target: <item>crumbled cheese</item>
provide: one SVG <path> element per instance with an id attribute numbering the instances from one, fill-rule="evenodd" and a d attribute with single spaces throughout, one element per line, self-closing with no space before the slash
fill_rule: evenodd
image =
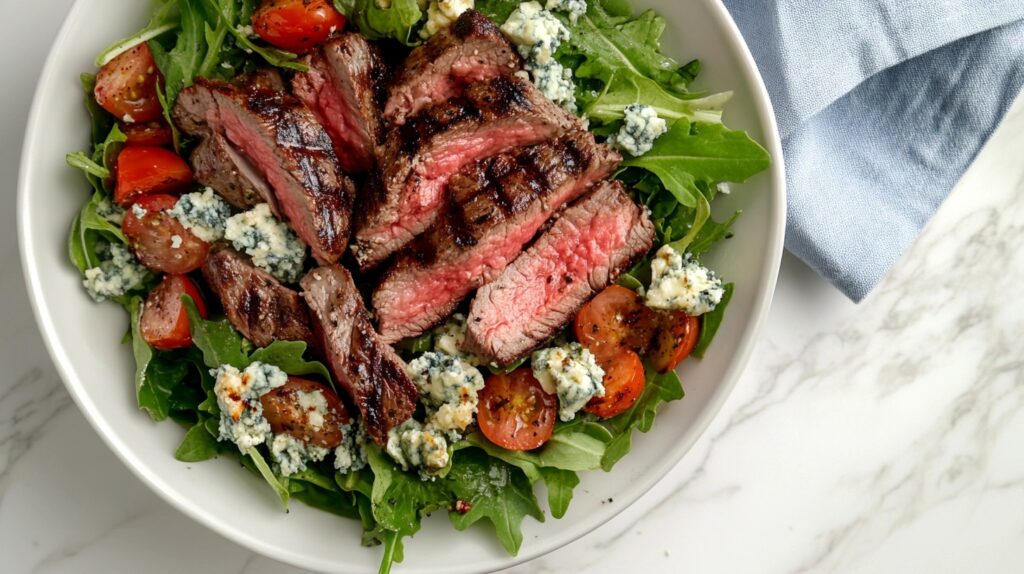
<path id="1" fill-rule="evenodd" d="M 465 314 L 455 313 L 445 323 L 434 329 L 434 351 L 457 357 L 468 364 L 475 366 L 483 364 L 485 360 L 470 353 L 463 352 L 461 348 L 466 336 L 467 326 Z"/>
<path id="2" fill-rule="evenodd" d="M 85 269 L 83 283 L 89 295 L 94 301 L 101 302 L 110 298 L 122 296 L 143 282 L 147 274 L 145 267 L 139 262 L 125 245 L 118 243 L 104 243 L 97 245 L 97 254 L 101 261 L 99 266 Z"/>
<path id="3" fill-rule="evenodd" d="M 147 215 L 148 211 L 137 203 L 136 203 L 131 206 L 131 210 L 133 214 L 136 218 L 141 219 Z"/>
<path id="4" fill-rule="evenodd" d="M 101 218 L 115 225 L 120 226 L 123 222 L 125 211 L 119 206 L 114 203 L 108 198 L 104 197 L 95 205 L 96 214 Z"/>
<path id="5" fill-rule="evenodd" d="M 367 438 L 364 426 L 354 421 L 340 426 L 343 436 L 341 444 L 334 451 L 335 456 L 334 467 L 341 473 L 356 472 L 367 465 L 367 457 L 365 449 Z"/>
<path id="6" fill-rule="evenodd" d="M 502 32 L 514 43 L 518 46 L 518 50 L 523 57 L 538 64 L 547 64 L 552 61 L 552 56 L 562 42 L 570 39 L 570 31 L 550 11 L 543 9 L 539 3 L 535 1 L 521 3 L 501 27 Z"/>
<path id="7" fill-rule="evenodd" d="M 179 249 L 183 242 L 183 238 L 179 235 L 176 234 L 171 236 L 171 249 Z"/>
<path id="8" fill-rule="evenodd" d="M 668 244 L 660 248 L 651 264 L 652 278 L 645 300 L 648 307 L 667 310 L 681 310 L 693 317 L 712 311 L 720 302 L 724 293 L 721 280 L 711 271 L 696 261 L 691 254 L 681 255 Z"/>
<path id="9" fill-rule="evenodd" d="M 558 396 L 560 406 L 559 415 L 562 421 L 571 421 L 578 411 L 584 407 L 592 397 L 604 397 L 605 391 L 603 383 L 604 371 L 597 363 L 594 355 L 587 349 L 578 343 L 569 343 L 565 345 L 535 351 L 532 355 L 531 362 L 533 373 L 545 391 Z"/>
<path id="10" fill-rule="evenodd" d="M 234 215 L 227 220 L 225 228 L 224 237 L 232 242 L 235 248 L 249 255 L 255 265 L 267 271 L 282 281 L 290 283 L 297 280 L 303 269 L 306 246 L 286 224 L 276 219 L 271 213 L 268 204 L 260 204 L 245 212 Z"/>
<path id="11" fill-rule="evenodd" d="M 586 13 L 587 9 L 587 4 L 585 0 L 547 0 L 545 7 L 548 11 L 557 10 L 562 11 L 567 13 L 571 22 L 574 24 L 578 21 L 579 17 Z"/>
<path id="12" fill-rule="evenodd" d="M 231 63 L 227 61 L 222 61 L 224 62 L 221 62 L 220 66 L 225 69 L 232 69 L 233 67 Z"/>
<path id="13" fill-rule="evenodd" d="M 652 106 L 641 104 L 629 104 L 624 110 L 624 123 L 618 132 L 608 139 L 608 143 L 617 147 L 629 153 L 635 157 L 641 156 L 652 148 L 655 140 L 667 131 L 666 121 L 658 116 L 656 111 Z"/>
<path id="14" fill-rule="evenodd" d="M 270 445 L 271 456 L 282 476 L 289 476 L 306 469 L 309 462 L 317 462 L 323 460 L 330 453 L 329 449 L 317 445 L 309 444 L 287 433 L 275 434 Z"/>
<path id="15" fill-rule="evenodd" d="M 225 201 L 209 187 L 201 192 L 194 192 L 182 195 L 168 213 L 175 218 L 187 229 L 202 241 L 209 242 L 217 241 L 223 237 L 227 219 L 231 216 L 231 210 Z"/>
<path id="16" fill-rule="evenodd" d="M 257 37 L 256 33 L 251 25 L 236 25 L 236 31 L 242 35 L 249 38 L 253 38 Z"/>
<path id="17" fill-rule="evenodd" d="M 731 185 L 727 182 L 721 182 L 716 185 L 717 192 L 727 195 L 731 193 Z"/>
<path id="18" fill-rule="evenodd" d="M 428 425 L 448 435 L 453 440 L 459 440 L 467 427 L 473 422 L 478 406 L 478 391 L 484 387 L 484 379 L 478 369 L 454 356 L 445 353 L 427 352 L 409 363 L 407 369 L 411 380 L 418 388 L 421 401 L 425 407 Z"/>
<path id="19" fill-rule="evenodd" d="M 392 0 L 374 0 L 377 7 L 383 10 L 386 10 L 390 8 L 392 4 Z"/>
<path id="20" fill-rule="evenodd" d="M 230 365 L 223 365 L 211 371 L 216 381 L 214 390 L 221 413 L 218 440 L 233 442 L 243 453 L 254 446 L 265 443 L 271 435 L 270 425 L 264 416 L 260 396 L 284 384 L 287 380 L 287 375 L 278 367 L 256 361 L 252 363 L 242 371 Z"/>
<path id="21" fill-rule="evenodd" d="M 423 27 L 420 32 L 420 36 L 425 39 L 429 38 L 438 32 L 450 26 L 463 12 L 474 7 L 474 0 L 431 0 L 427 10 L 427 19 Z M 387 0 L 389 4 L 391 0 Z"/>
<path id="22" fill-rule="evenodd" d="M 329 406 L 326 398 L 321 390 L 315 390 L 311 392 L 297 391 L 296 396 L 299 407 L 306 414 L 307 424 L 313 431 L 317 432 L 321 430 L 326 420 Z"/>
<path id="23" fill-rule="evenodd" d="M 409 419 L 401 425 L 391 429 L 388 433 L 386 451 L 396 463 L 398 463 L 404 471 L 419 467 L 421 479 L 431 480 L 435 475 L 446 467 L 449 461 L 449 454 L 447 448 L 447 442 L 442 433 L 413 419 Z"/>
<path id="24" fill-rule="evenodd" d="M 126 113 L 121 118 L 124 123 L 134 123 L 134 118 L 130 114 Z"/>
<path id="25" fill-rule="evenodd" d="M 554 59 L 545 64 L 541 64 L 533 61 L 527 61 L 524 65 L 524 69 L 530 74 L 532 82 L 542 94 L 552 101 L 573 113 L 577 112 L 575 89 L 572 70 L 564 67 Z"/>

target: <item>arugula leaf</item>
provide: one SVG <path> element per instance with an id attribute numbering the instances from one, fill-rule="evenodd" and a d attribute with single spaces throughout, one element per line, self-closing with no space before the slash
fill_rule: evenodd
<path id="1" fill-rule="evenodd" d="M 600 96 L 585 108 L 584 114 L 592 119 L 606 124 L 624 118 L 626 107 L 635 104 L 643 104 L 653 107 L 661 118 L 671 123 L 682 118 L 713 123 L 721 123 L 722 109 L 732 96 L 732 92 L 725 92 L 699 98 L 683 98 L 673 94 L 651 79 L 642 76 L 617 71 L 611 77 Z"/>
<path id="2" fill-rule="evenodd" d="M 703 193 L 696 193 L 696 208 L 693 220 L 687 233 L 680 239 L 669 244 L 674 249 L 681 254 L 685 254 L 689 246 L 694 240 L 710 217 L 710 204 Z"/>
<path id="3" fill-rule="evenodd" d="M 287 488 L 281 482 L 268 465 L 259 450 L 255 447 L 252 447 L 246 452 L 248 461 L 253 464 L 258 472 L 279 497 L 286 511 L 288 510 L 290 494 Z"/>
<path id="4" fill-rule="evenodd" d="M 204 32 L 205 22 L 201 13 L 201 6 L 198 0 L 176 0 L 179 14 L 179 28 L 175 44 L 169 51 L 165 51 L 162 45 L 156 42 L 150 42 L 150 49 L 159 69 L 164 76 L 164 89 L 168 104 L 173 106 L 179 92 L 184 88 L 191 85 L 204 58 L 206 47 Z"/>
<path id="5" fill-rule="evenodd" d="M 96 191 L 89 202 L 85 204 L 74 221 L 68 239 L 68 255 L 71 262 L 83 275 L 85 270 L 99 265 L 101 261 L 97 253 L 101 241 L 127 243 L 120 228 L 100 216 L 97 211 L 98 203 L 104 199 L 100 193 Z"/>
<path id="6" fill-rule="evenodd" d="M 573 491 L 580 481 L 578 476 L 575 472 L 552 468 L 542 468 L 541 473 L 544 479 L 548 493 L 548 502 L 552 515 L 556 518 L 562 518 L 566 513 L 573 496 Z"/>
<path id="7" fill-rule="evenodd" d="M 178 24 L 173 11 L 178 1 L 175 0 L 161 0 L 156 3 L 156 7 L 148 24 L 140 32 L 116 42 L 100 53 L 96 58 L 95 65 L 101 67 L 123 53 L 138 45 L 176 28 Z"/>
<path id="8" fill-rule="evenodd" d="M 139 332 L 139 323 L 142 307 L 142 297 L 135 296 L 129 299 L 127 305 L 130 315 L 132 338 L 131 342 L 136 364 L 135 384 L 138 406 L 149 414 L 152 419 L 159 421 L 166 419 L 170 410 L 170 397 L 174 388 L 187 376 L 188 366 L 178 361 L 167 361 L 146 343 Z"/>
<path id="9" fill-rule="evenodd" d="M 301 341 L 288 341 L 278 340 L 265 347 L 257 349 L 249 355 L 249 362 L 259 361 L 277 366 L 290 375 L 308 375 L 313 374 L 321 377 L 333 386 L 332 378 L 326 366 L 318 361 L 306 361 L 303 357 L 308 345 Z"/>
<path id="10" fill-rule="evenodd" d="M 210 459 L 218 455 L 220 450 L 217 440 L 207 432 L 206 422 L 201 420 L 188 430 L 175 452 L 175 458 L 180 461 L 187 462 L 197 462 Z"/>
<path id="11" fill-rule="evenodd" d="M 388 8 L 382 8 L 376 0 L 334 0 L 335 8 L 348 18 L 351 23 L 364 35 L 371 40 L 391 39 L 396 40 L 408 46 L 413 46 L 421 43 L 413 31 L 424 15 L 417 0 L 392 0 Z"/>
<path id="12" fill-rule="evenodd" d="M 630 449 L 633 429 L 647 433 L 653 424 L 657 408 L 661 403 L 681 399 L 684 394 L 681 382 L 675 372 L 660 374 L 653 369 L 646 368 L 647 378 L 643 394 L 628 411 L 601 423 L 614 437 L 608 444 L 601 463 L 602 470 L 609 471 Z"/>
<path id="13" fill-rule="evenodd" d="M 465 513 L 449 512 L 450 523 L 458 530 L 464 530 L 481 519 L 490 521 L 501 544 L 512 555 L 517 554 L 522 542 L 521 522 L 528 514 L 543 523 L 544 515 L 537 503 L 531 483 L 521 471 L 476 449 L 459 450 L 446 481 L 455 498 L 469 504 L 469 510 Z"/>
<path id="14" fill-rule="evenodd" d="M 721 240 L 731 236 L 730 228 L 742 212 L 736 211 L 729 219 L 722 223 L 719 223 L 709 218 L 704 224 L 688 249 L 691 254 L 698 255 L 705 252 L 709 249 L 716 243 Z"/>
<path id="15" fill-rule="evenodd" d="M 109 133 L 114 122 L 113 116 L 100 106 L 95 98 L 94 93 L 96 79 L 94 74 L 88 73 L 82 73 L 80 76 L 80 84 L 82 88 L 84 97 L 83 98 L 85 105 L 90 117 L 91 129 L 91 140 L 93 145 L 101 144 Z"/>
<path id="16" fill-rule="evenodd" d="M 307 466 L 307 468 L 288 477 L 288 488 L 292 497 L 314 507 L 343 517 L 356 519 L 360 518 L 356 495 L 342 490 L 332 477 L 325 474 L 314 466 Z"/>
<path id="17" fill-rule="evenodd" d="M 713 310 L 701 316 L 701 325 L 699 338 L 692 354 L 698 358 L 702 358 L 715 336 L 723 320 L 725 311 L 733 294 L 735 286 L 734 283 L 729 283 L 724 286 L 724 293 L 720 302 Z"/>
<path id="18" fill-rule="evenodd" d="M 190 331 L 193 343 L 202 353 L 204 364 L 211 369 L 215 369 L 224 364 L 231 365 L 241 370 L 249 364 L 249 359 L 242 349 L 243 339 L 233 328 L 227 320 L 212 321 L 203 319 L 191 298 L 187 295 L 182 295 L 182 301 L 184 305 L 189 319 Z"/>
<path id="19" fill-rule="evenodd" d="M 519 0 L 476 0 L 474 8 L 484 14 L 493 21 L 500 25 L 506 21 L 513 11 L 517 9 L 520 4 Z"/>

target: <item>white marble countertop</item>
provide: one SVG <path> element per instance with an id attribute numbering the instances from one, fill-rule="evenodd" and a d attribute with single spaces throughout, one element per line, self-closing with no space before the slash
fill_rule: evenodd
<path id="1" fill-rule="evenodd" d="M 637 505 L 576 543 L 509 572 L 851 572 L 1020 572 L 1024 564 L 1024 311 L 1019 304 L 1024 268 L 1024 110 L 1024 96 L 925 231 L 876 292 L 860 305 L 850 303 L 796 259 L 786 256 L 767 327 L 744 376 L 710 428 L 676 469 Z M 0 170 L 6 191 L 0 200 L 0 368 L 0 558 L 3 572 L 291 572 L 296 570 L 254 554 L 206 530 L 158 499 L 111 454 L 73 405 L 48 358 L 29 309 L 17 258 L 14 216 L 14 191 L 20 142 L 35 77 L 68 0 L 50 0 L 42 7 L 15 11 L 16 2 L 2 0 L 0 13 L 19 23 L 0 40 L 6 86 L 1 93 Z"/>

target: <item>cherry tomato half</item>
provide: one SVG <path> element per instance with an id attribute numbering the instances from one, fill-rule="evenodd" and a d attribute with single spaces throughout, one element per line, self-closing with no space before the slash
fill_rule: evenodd
<path id="1" fill-rule="evenodd" d="M 261 396 L 260 401 L 264 410 L 264 414 L 274 433 L 287 433 L 304 442 L 329 449 L 335 448 L 341 443 L 343 436 L 340 425 L 351 421 L 343 404 L 336 393 L 326 385 L 307 379 L 296 377 L 290 377 L 285 384 L 272 390 Z M 311 394 L 318 391 L 323 394 L 327 407 L 325 412 L 319 412 L 315 405 L 302 405 L 300 393 Z"/>
<path id="2" fill-rule="evenodd" d="M 125 123 L 143 123 L 158 119 L 162 114 L 162 108 L 157 96 L 157 84 L 161 77 L 147 43 L 142 43 L 119 55 L 103 66 L 97 73 L 94 96 L 100 106 Z"/>
<path id="3" fill-rule="evenodd" d="M 603 397 L 593 397 L 584 408 L 585 411 L 596 415 L 602 418 L 611 418 L 629 409 L 642 394 L 645 386 L 645 373 L 642 361 L 637 353 L 628 349 L 620 349 L 619 351 L 598 357 L 598 363 L 606 373 L 602 381 L 606 391 Z"/>
<path id="4" fill-rule="evenodd" d="M 172 191 L 187 185 L 193 181 L 193 175 L 186 161 L 173 152 L 160 147 L 146 146 L 126 146 L 119 154 L 117 160 L 117 179 L 114 194 L 114 201 L 125 208 L 141 195 Z"/>
<path id="5" fill-rule="evenodd" d="M 148 268 L 160 272 L 181 274 L 196 270 L 204 261 L 209 249 L 209 244 L 199 239 L 176 219 L 166 213 L 176 204 L 177 197 L 166 194 L 152 194 L 140 197 L 131 208 L 127 210 L 122 226 L 122 230 L 140 261 Z"/>
<path id="6" fill-rule="evenodd" d="M 294 53 L 302 53 L 326 40 L 333 32 L 342 30 L 346 21 L 345 17 L 337 11 L 328 0 L 264 0 L 253 16 L 252 25 L 254 32 L 261 38 L 275 47 Z"/>
<path id="7" fill-rule="evenodd" d="M 206 305 L 195 283 L 185 275 L 169 274 L 147 296 L 140 320 L 140 331 L 144 340 L 150 345 L 158 349 L 165 350 L 190 347 L 192 343 L 189 321 L 185 307 L 180 300 L 182 295 L 189 295 L 195 303 L 200 315 L 205 319 L 207 315 Z"/>
<path id="8" fill-rule="evenodd" d="M 119 127 L 126 137 L 128 146 L 153 146 L 155 147 L 166 146 L 172 143 L 173 139 L 172 132 L 166 122 L 161 119 L 143 123 L 121 123 Z"/>
<path id="9" fill-rule="evenodd" d="M 673 370 L 677 365 L 691 354 L 699 339 L 700 321 L 698 317 L 689 316 L 681 311 L 659 312 L 659 328 L 654 338 L 650 351 L 650 357 L 657 371 L 663 373 Z"/>
<path id="10" fill-rule="evenodd" d="M 491 375 L 480 392 L 477 419 L 481 432 L 494 444 L 510 450 L 523 451 L 538 448 L 548 441 L 552 436 L 558 409 L 557 397 L 544 391 L 529 368 L 520 368 L 508 374 Z"/>
<path id="11" fill-rule="evenodd" d="M 656 322 L 654 312 L 645 305 L 642 298 L 634 291 L 618 285 L 613 285 L 606 288 L 581 308 L 575 319 L 574 330 L 577 340 L 597 356 L 614 355 L 623 348 L 642 353 L 647 349 L 655 330 Z"/>

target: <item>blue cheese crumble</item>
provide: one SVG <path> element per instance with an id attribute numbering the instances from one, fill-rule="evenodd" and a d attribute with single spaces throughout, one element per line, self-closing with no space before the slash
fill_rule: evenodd
<path id="1" fill-rule="evenodd" d="M 310 444 L 287 433 L 275 434 L 270 445 L 271 455 L 280 475 L 287 476 L 306 470 L 308 462 L 315 462 L 323 460 L 330 453 L 329 449 L 316 445 Z"/>
<path id="2" fill-rule="evenodd" d="M 684 257 L 670 246 L 666 245 L 660 248 L 651 264 L 652 278 L 650 286 L 646 293 L 645 300 L 648 307 L 666 310 L 681 310 L 693 317 L 712 311 L 720 302 L 724 294 L 724 290 L 721 280 L 711 271 L 699 263 L 688 252 Z"/>
<path id="3" fill-rule="evenodd" d="M 211 372 L 216 381 L 214 391 L 221 412 L 218 440 L 233 442 L 244 453 L 253 447 L 267 442 L 271 434 L 270 424 L 264 416 L 260 396 L 286 383 L 287 375 L 278 367 L 256 361 L 241 371 L 231 365 L 222 365 Z"/>
<path id="4" fill-rule="evenodd" d="M 625 151 L 635 157 L 645 154 L 652 148 L 655 140 L 668 130 L 666 121 L 658 116 L 656 111 L 652 106 L 641 104 L 630 104 L 624 108 L 624 123 L 618 132 L 609 137 L 608 143 Z"/>
<path id="5" fill-rule="evenodd" d="M 175 218 L 199 239 L 206 242 L 213 242 L 223 238 L 227 219 L 231 216 L 230 207 L 209 186 L 203 192 L 194 192 L 182 195 L 168 214 Z"/>
<path id="6" fill-rule="evenodd" d="M 557 395 L 560 404 L 559 414 L 561 421 L 569 421 L 594 397 L 604 397 L 605 391 L 603 383 L 604 371 L 597 363 L 594 355 L 587 349 L 578 343 L 573 343 L 539 350 L 532 353 L 531 362 L 533 373 L 545 391 Z"/>
<path id="7" fill-rule="evenodd" d="M 134 256 L 126 246 L 120 243 L 112 243 L 102 242 L 97 245 L 97 255 L 101 261 L 99 266 L 85 269 L 83 283 L 89 295 L 94 301 L 99 302 L 124 295 L 143 282 L 147 275 L 147 270 Z"/>
<path id="8" fill-rule="evenodd" d="M 419 468 L 421 479 L 430 480 L 446 467 L 449 461 L 448 444 L 442 433 L 413 419 L 409 419 L 403 424 L 391 429 L 388 434 L 386 450 L 389 456 L 405 470 Z"/>
<path id="9" fill-rule="evenodd" d="M 456 357 L 445 353 L 427 352 L 410 362 L 407 368 L 410 378 L 419 390 L 420 399 L 426 410 L 428 426 L 445 433 L 453 440 L 459 440 L 467 427 L 473 422 L 478 407 L 478 393 L 484 386 L 484 380 L 479 370 Z"/>
<path id="10" fill-rule="evenodd" d="M 552 61 L 553 55 L 562 42 L 570 39 L 570 31 L 550 11 L 546 10 L 536 1 L 521 3 L 517 9 L 512 12 L 500 29 L 512 42 L 516 44 L 522 57 L 540 64 L 546 64 Z"/>
<path id="11" fill-rule="evenodd" d="M 286 224 L 276 219 L 272 214 L 268 205 L 264 203 L 256 206 L 248 211 L 237 214 L 227 219 L 225 227 L 224 237 L 231 242 L 235 248 L 248 254 L 256 266 L 265 270 L 282 281 L 289 283 L 295 282 L 301 274 L 305 257 L 306 246 Z"/>
<path id="12" fill-rule="evenodd" d="M 575 88 L 572 70 L 564 67 L 554 59 L 544 65 L 533 61 L 527 61 L 524 65 L 524 70 L 529 73 L 531 81 L 540 92 L 549 99 L 572 113 L 577 111 Z"/>
<path id="13" fill-rule="evenodd" d="M 353 420 L 353 422 L 344 424 L 340 426 L 343 436 L 342 441 L 334 451 L 334 467 L 342 474 L 357 471 L 365 467 L 367 463 L 367 457 L 365 449 L 367 438 L 364 426 Z"/>
<path id="14" fill-rule="evenodd" d="M 445 323 L 434 329 L 434 351 L 457 357 L 464 362 L 470 365 L 475 366 L 483 364 L 485 360 L 470 353 L 463 352 L 461 348 L 465 340 L 467 328 L 466 317 L 461 313 L 455 313 Z"/>
<path id="15" fill-rule="evenodd" d="M 438 32 L 447 28 L 465 11 L 474 7 L 474 0 L 432 0 L 427 8 L 427 19 L 420 33 L 421 38 L 425 39 L 429 38 Z"/>
<path id="16" fill-rule="evenodd" d="M 104 197 L 97 202 L 95 206 L 96 214 L 101 218 L 116 226 L 121 226 L 125 216 L 125 210 L 111 201 L 109 198 Z"/>
<path id="17" fill-rule="evenodd" d="M 587 9 L 587 4 L 585 0 L 547 0 L 545 7 L 548 11 L 558 10 L 567 13 L 570 21 L 574 24 L 578 21 L 579 17 L 586 13 Z"/>

